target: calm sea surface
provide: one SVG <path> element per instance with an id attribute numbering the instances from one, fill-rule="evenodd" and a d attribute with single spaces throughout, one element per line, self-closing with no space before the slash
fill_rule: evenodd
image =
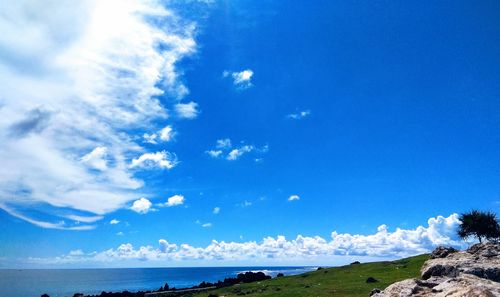
<path id="1" fill-rule="evenodd" d="M 289 275 L 298 274 L 315 269 L 312 267 L 205 267 L 201 268 L 137 268 L 113 269 L 0 269 L 0 297 L 40 297 L 41 294 L 46 293 L 53 297 L 72 297 L 74 293 L 97 294 L 103 291 L 133 291 L 157 289 L 167 283 L 172 287 L 182 288 L 196 285 L 203 281 L 208 281 L 212 282 L 236 275 L 241 272 L 250 271 L 261 271 L 274 277 L 279 272 Z"/>

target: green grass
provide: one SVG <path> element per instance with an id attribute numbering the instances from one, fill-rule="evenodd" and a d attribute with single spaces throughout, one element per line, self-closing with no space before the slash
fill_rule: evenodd
<path id="1" fill-rule="evenodd" d="M 390 262 L 375 262 L 324 269 L 295 276 L 287 276 L 259 282 L 237 285 L 225 288 L 201 292 L 191 296 L 202 297 L 206 297 L 210 294 L 221 296 L 263 296 L 276 297 L 280 296 L 284 297 L 321 296 L 360 296 L 367 297 L 373 288 L 383 289 L 394 282 L 409 278 L 418 278 L 420 275 L 420 269 L 425 261 L 430 257 L 427 254 Z M 366 283 L 366 279 L 371 276 L 380 281 L 376 283 Z"/>

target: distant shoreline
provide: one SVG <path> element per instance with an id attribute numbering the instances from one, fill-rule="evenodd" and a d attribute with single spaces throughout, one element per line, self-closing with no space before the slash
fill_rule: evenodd
<path id="1" fill-rule="evenodd" d="M 89 268 L 77 269 L 73 268 L 55 269 L 38 268 L 20 269 L 4 268 L 0 269 L 0 296 L 19 297 L 33 296 L 38 297 L 45 292 L 51 296 L 71 296 L 75 293 L 83 293 L 87 295 L 97 295 L 103 291 L 120 292 L 126 290 L 133 292 L 156 290 L 167 282 L 172 286 L 180 289 L 189 288 L 198 284 L 203 281 L 215 281 L 234 276 L 243 271 L 261 270 L 273 276 L 280 272 L 290 275 L 314 270 L 316 266 L 232 266 L 228 267 L 194 267 L 162 268 L 158 267 L 148 268 Z M 19 282 L 20 278 L 24 281 Z"/>

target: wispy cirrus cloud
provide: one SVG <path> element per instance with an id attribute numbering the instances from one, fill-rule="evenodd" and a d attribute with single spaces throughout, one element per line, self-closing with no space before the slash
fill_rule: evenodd
<path id="1" fill-rule="evenodd" d="M 0 208 L 14 216 L 44 228 L 81 230 L 95 227 L 89 219 L 124 207 L 141 195 L 136 191 L 145 184 L 133 175 L 140 169 L 170 169 L 176 164 L 168 152 L 147 152 L 136 140 L 145 132 L 159 128 L 154 124 L 168 120 L 167 102 L 160 99 L 169 97 L 179 100 L 188 95 L 189 91 L 182 79 L 176 63 L 197 51 L 194 38 L 195 24 L 179 18 L 160 1 L 91 1 L 65 3 L 49 2 L 40 3 L 22 0 L 5 3 L 0 12 L 0 81 L 0 143 L 0 157 L 3 161 L 0 171 Z M 67 220 L 61 220 L 58 208 L 74 211 L 80 218 L 64 216 Z M 34 207 L 44 212 L 43 220 L 27 210 Z M 169 138 L 160 132 L 157 139 Z"/>
<path id="2" fill-rule="evenodd" d="M 335 256 L 358 257 L 397 258 L 420 254 L 427 253 L 439 245 L 446 245 L 463 248 L 466 244 L 458 238 L 456 232 L 459 222 L 457 213 L 447 217 L 439 216 L 430 218 L 425 226 L 419 226 L 413 229 L 402 229 L 398 228 L 391 232 L 386 225 L 380 225 L 375 233 L 364 235 L 332 232 L 330 238 L 326 239 L 319 236 L 305 236 L 299 235 L 294 239 L 288 239 L 283 236 L 266 237 L 259 241 L 237 242 L 213 241 L 205 247 L 195 247 L 188 244 L 180 244 L 170 243 L 164 239 L 159 239 L 157 248 L 149 245 L 136 248 L 130 243 L 123 243 L 115 249 L 110 249 L 96 253 L 69 253 L 61 257 L 29 259 L 34 263 L 45 264 L 56 264 L 89 262 L 96 263 L 107 263 L 126 262 L 132 260 L 159 262 L 184 261 L 213 261 L 221 263 L 232 261 L 256 261 L 270 263 L 310 263 L 316 259 L 325 260 Z"/>

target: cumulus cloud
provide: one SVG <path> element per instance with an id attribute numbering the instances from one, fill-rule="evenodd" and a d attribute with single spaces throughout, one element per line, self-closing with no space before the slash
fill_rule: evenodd
<path id="1" fill-rule="evenodd" d="M 391 232 L 387 226 L 380 225 L 375 233 L 366 235 L 332 232 L 331 238 L 327 239 L 317 236 L 305 236 L 299 235 L 292 239 L 288 239 L 283 236 L 265 237 L 259 242 L 254 241 L 242 242 L 229 242 L 213 240 L 210 244 L 204 247 L 195 247 L 188 244 L 178 244 L 170 243 L 164 239 L 160 239 L 158 247 L 146 246 L 135 248 L 129 243 L 123 244 L 116 248 L 92 254 L 85 254 L 76 259 L 68 255 L 51 260 L 59 263 L 83 261 L 108 262 L 133 259 L 138 260 L 161 261 L 204 261 L 211 260 L 223 262 L 228 261 L 235 261 L 258 260 L 259 262 L 271 260 L 288 262 L 287 261 L 301 260 L 309 262 L 315 259 L 329 259 L 335 256 L 345 256 L 391 258 L 397 258 L 420 254 L 427 253 L 439 245 L 445 245 L 463 248 L 465 244 L 455 235 L 459 224 L 458 215 L 453 214 L 447 217 L 440 216 L 428 219 L 427 226 L 419 226 L 414 229 L 397 229 Z"/>
<path id="2" fill-rule="evenodd" d="M 112 219 L 109 223 L 109 224 L 114 225 L 121 223 L 120 222 L 120 221 L 116 219 Z"/>
<path id="3" fill-rule="evenodd" d="M 206 151 L 207 154 L 213 158 L 216 158 L 221 157 L 224 152 L 222 151 L 225 150 L 230 149 L 232 146 L 231 140 L 228 138 L 224 138 L 226 139 L 220 139 L 216 141 L 215 149 L 209 150 Z"/>
<path id="4" fill-rule="evenodd" d="M 397 228 L 394 232 L 389 232 L 387 225 L 382 225 L 377 228 L 377 233 L 370 235 L 362 235 L 340 234 L 334 231 L 331 235 L 333 248 L 340 254 L 378 255 L 389 255 L 403 256 L 428 252 L 438 245 L 449 245 L 459 247 L 464 244 L 457 236 L 456 231 L 460 222 L 457 214 L 453 214 L 448 217 L 439 216 L 428 220 L 428 227 L 419 226 L 415 229 L 410 230 Z"/>
<path id="5" fill-rule="evenodd" d="M 59 208 L 89 215 L 102 215 L 124 207 L 137 197 L 137 190 L 145 183 L 133 176 L 137 169 L 154 167 L 171 168 L 176 164 L 166 152 L 144 155 L 144 149 L 136 141 L 138 131 L 156 130 L 155 123 L 167 119 L 167 104 L 172 101 L 161 102 L 159 98 L 171 98 L 179 101 L 190 92 L 182 81 L 177 62 L 195 52 L 195 24 L 185 21 L 166 8 L 163 1 L 150 0 L 138 1 L 124 0 L 64 2 L 37 2 L 20 0 L 4 3 L 0 12 L 0 49 L 0 97 L 2 101 L 0 114 L 0 157 L 3 161 L 0 170 L 0 207 L 12 215 L 44 228 L 81 230 L 94 227 L 85 223 L 62 222 Z M 41 206 L 49 210 L 42 220 L 30 209 Z"/>
<path id="6" fill-rule="evenodd" d="M 245 145 L 241 147 L 233 149 L 229 152 L 226 158 L 228 160 L 233 161 L 238 159 L 244 154 L 252 151 L 253 149 L 254 151 L 254 147 L 250 145 Z"/>
<path id="7" fill-rule="evenodd" d="M 219 214 L 220 212 L 220 207 L 215 207 L 213 210 L 213 214 Z"/>
<path id="8" fill-rule="evenodd" d="M 298 120 L 308 117 L 311 113 L 311 111 L 309 110 L 305 110 L 303 111 L 302 111 L 295 113 L 288 114 L 287 117 L 291 119 Z"/>
<path id="9" fill-rule="evenodd" d="M 217 158 L 221 156 L 223 152 L 222 150 L 209 150 L 205 152 L 209 155 L 209 156 L 213 158 Z"/>
<path id="10" fill-rule="evenodd" d="M 288 199 L 288 201 L 300 200 L 300 197 L 297 195 L 291 195 Z"/>
<path id="11" fill-rule="evenodd" d="M 178 163 L 177 158 L 174 154 L 166 151 L 160 151 L 162 152 L 150 153 L 146 153 L 140 156 L 139 158 L 133 159 L 130 165 L 130 168 L 143 168 L 150 169 L 154 168 L 167 169 L 171 169 L 175 167 Z"/>
<path id="12" fill-rule="evenodd" d="M 217 158 L 221 157 L 225 154 L 225 159 L 229 161 L 233 161 L 237 160 L 242 156 L 247 153 L 254 152 L 260 154 L 267 153 L 269 149 L 268 145 L 265 145 L 259 148 L 253 145 L 247 145 L 243 144 L 238 147 L 238 146 L 233 147 L 232 141 L 228 138 L 218 139 L 216 142 L 215 148 L 210 150 L 205 151 L 209 156 L 213 158 Z M 263 158 L 254 159 L 258 162 L 261 162 Z"/>
<path id="13" fill-rule="evenodd" d="M 179 103 L 175 105 L 175 109 L 176 113 L 179 118 L 189 119 L 193 119 L 197 117 L 199 113 L 198 106 L 198 104 L 194 102 L 190 102 L 188 103 Z"/>
<path id="14" fill-rule="evenodd" d="M 180 195 L 176 194 L 178 195 L 174 195 L 168 198 L 166 203 L 162 203 L 158 204 L 158 206 L 163 207 L 169 207 L 176 206 L 184 204 L 185 199 L 184 196 Z"/>
<path id="15" fill-rule="evenodd" d="M 133 202 L 132 207 L 131 205 L 130 209 L 140 214 L 145 214 L 152 210 L 153 210 L 152 205 L 152 203 L 146 198 L 143 197 Z"/>
<path id="16" fill-rule="evenodd" d="M 249 88 L 253 85 L 251 81 L 252 78 L 254 73 L 251 69 L 247 69 L 239 72 L 234 72 L 224 71 L 223 74 L 224 77 L 228 77 L 230 76 L 233 80 L 233 84 L 240 89 L 245 89 Z"/>
<path id="17" fill-rule="evenodd" d="M 203 228 L 207 228 L 212 227 L 212 224 L 210 223 L 205 223 L 201 225 Z"/>

